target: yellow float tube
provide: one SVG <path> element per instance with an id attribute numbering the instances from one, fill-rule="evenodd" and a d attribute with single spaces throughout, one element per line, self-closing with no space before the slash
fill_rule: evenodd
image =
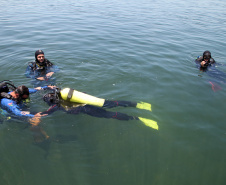
<path id="1" fill-rule="evenodd" d="M 65 88 L 60 91 L 60 94 L 63 100 L 64 100 L 77 103 L 85 104 L 101 107 L 103 107 L 105 100 L 105 99 L 98 98 L 94 96 L 89 95 L 85 93 L 80 92 L 70 88 Z"/>

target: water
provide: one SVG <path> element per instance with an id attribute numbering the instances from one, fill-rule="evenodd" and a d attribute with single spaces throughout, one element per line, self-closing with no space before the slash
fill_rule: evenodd
<path id="1" fill-rule="evenodd" d="M 18 184 L 28 185 L 71 184 L 94 185 L 153 184 L 157 185 L 178 184 L 202 184 L 209 185 L 226 183 L 225 172 L 226 138 L 225 113 L 225 84 L 219 83 L 222 89 L 216 92 L 212 90 L 209 80 L 214 80 L 206 74 L 198 71 L 193 62 L 196 57 L 206 50 L 210 50 L 214 59 L 222 65 L 217 68 L 226 73 L 224 54 L 226 47 L 225 42 L 226 24 L 225 1 L 219 0 L 212 2 L 208 0 L 190 1 L 121 0 L 80 0 L 76 1 L 68 0 L 46 1 L 2 0 L 0 8 L 0 58 L 1 70 L 0 79 L 11 79 L 17 85 L 22 84 L 32 87 L 31 80 L 25 77 L 24 73 L 28 62 L 34 60 L 34 52 L 38 49 L 44 50 L 46 57 L 61 69 L 55 76 L 57 85 L 63 88 L 70 87 L 105 99 L 142 101 L 152 103 L 153 112 L 131 108 L 116 108 L 112 110 L 156 120 L 159 126 L 159 131 L 153 130 L 135 121 L 122 122 L 118 120 L 97 118 L 86 115 L 69 115 L 63 112 L 56 112 L 52 115 L 42 119 L 41 125 L 51 138 L 49 142 L 35 145 L 32 133 L 26 123 L 13 119 L 4 122 L 0 126 L 0 177 L 1 185 L 13 185 Z M 35 111 L 42 111 L 48 108 L 42 100 L 42 96 L 46 92 L 39 92 L 31 96 L 30 110 Z"/>

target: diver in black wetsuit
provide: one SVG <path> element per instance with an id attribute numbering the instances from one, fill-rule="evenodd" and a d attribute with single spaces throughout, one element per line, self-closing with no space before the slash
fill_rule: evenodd
<path id="1" fill-rule="evenodd" d="M 215 60 L 211 57 L 211 53 L 209 51 L 205 51 L 203 54 L 203 56 L 197 57 L 197 59 L 195 61 L 197 65 L 197 69 L 198 67 L 200 71 L 205 72 L 209 75 L 208 76 L 212 77 L 214 79 L 210 79 L 209 82 L 212 86 L 213 91 L 217 91 L 221 89 L 221 87 L 216 83 L 221 83 L 225 84 L 226 82 L 226 73 L 223 73 L 225 72 L 219 70 L 216 66 L 216 64 Z M 219 63 L 218 65 L 220 65 Z"/>
<path id="2" fill-rule="evenodd" d="M 135 103 L 127 101 L 113 101 L 105 100 L 105 102 L 103 108 L 85 104 L 80 104 L 72 102 L 66 101 L 59 97 L 56 92 L 54 93 L 47 93 L 47 94 L 43 96 L 43 100 L 51 107 L 46 111 L 42 112 L 42 114 L 50 114 L 58 110 L 61 110 L 66 112 L 70 114 L 77 114 L 82 113 L 87 114 L 91 116 L 102 118 L 109 118 L 128 121 L 129 120 L 139 120 L 147 126 L 151 127 L 158 130 L 158 126 L 156 122 L 152 120 L 140 117 L 132 116 L 130 116 L 126 114 L 118 112 L 111 112 L 104 109 L 105 108 L 110 108 L 119 106 L 128 107 L 136 107 L 138 103 Z"/>
<path id="3" fill-rule="evenodd" d="M 38 80 L 43 81 L 49 78 L 53 75 L 55 71 L 53 63 L 52 63 L 47 59 L 45 58 L 44 53 L 42 50 L 37 50 L 35 53 L 35 60 L 34 62 L 30 62 L 26 70 L 26 76 L 32 78 L 34 78 Z"/>
<path id="4" fill-rule="evenodd" d="M 41 113 L 44 114 L 50 114 L 58 110 L 62 110 L 70 114 L 77 114 L 82 113 L 87 114 L 91 116 L 98 117 L 107 118 L 111 118 L 121 120 L 139 120 L 139 118 L 137 117 L 129 116 L 125 114 L 117 112 L 113 112 L 107 111 L 105 109 L 98 107 L 90 105 L 74 103 L 65 101 L 61 99 L 60 100 L 56 98 L 55 93 L 49 93 L 43 96 L 43 100 L 51 106 L 47 111 Z M 133 103 L 125 101 L 106 101 L 104 107 L 109 108 L 115 107 L 118 106 L 133 106 Z M 134 108 L 136 105 L 135 103 Z"/>
<path id="5" fill-rule="evenodd" d="M 196 64 L 199 64 L 200 65 L 200 69 L 201 71 L 205 71 L 207 70 L 207 66 L 208 67 L 215 63 L 215 61 L 211 56 L 211 55 L 210 51 L 206 51 L 202 54 L 204 55 L 199 57 L 195 60 Z"/>

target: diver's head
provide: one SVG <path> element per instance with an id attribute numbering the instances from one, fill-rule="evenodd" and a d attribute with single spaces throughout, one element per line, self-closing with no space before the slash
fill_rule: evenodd
<path id="1" fill-rule="evenodd" d="M 48 93 L 43 96 L 43 100 L 49 105 L 58 104 L 59 100 L 56 96 L 56 93 Z"/>
<path id="2" fill-rule="evenodd" d="M 203 54 L 203 59 L 205 62 L 209 62 L 211 58 L 211 54 L 210 51 L 205 51 Z"/>
<path id="3" fill-rule="evenodd" d="M 45 59 L 44 52 L 41 50 L 37 50 L 35 53 L 35 58 L 38 63 L 43 63 Z"/>
<path id="4" fill-rule="evenodd" d="M 15 90 L 15 96 L 17 97 L 14 97 L 21 100 L 25 100 L 29 98 L 29 90 L 26 86 L 22 85 L 23 86 L 18 86 Z"/>

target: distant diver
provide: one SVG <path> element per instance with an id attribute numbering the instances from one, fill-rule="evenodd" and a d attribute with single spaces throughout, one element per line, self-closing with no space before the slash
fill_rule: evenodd
<path id="1" fill-rule="evenodd" d="M 43 51 L 41 50 L 37 50 L 35 53 L 35 60 L 34 62 L 30 62 L 27 67 L 25 75 L 29 78 L 32 78 L 41 81 L 48 81 L 52 76 L 58 69 L 56 65 L 55 65 L 47 59 L 46 59 Z"/>
<path id="2" fill-rule="evenodd" d="M 151 104 L 143 102 L 138 103 L 134 102 L 126 101 L 112 101 L 99 98 L 80 92 L 73 89 L 68 88 L 62 89 L 56 88 L 56 90 L 52 93 L 48 93 L 43 96 L 43 100 L 51 107 L 46 111 L 41 113 L 46 114 L 50 114 L 58 110 L 62 110 L 70 114 L 77 114 L 82 113 L 87 114 L 91 116 L 102 118 L 109 118 L 121 120 L 139 120 L 144 124 L 147 126 L 152 128 L 158 130 L 158 126 L 156 122 L 152 120 L 140 117 L 132 116 L 130 116 L 126 114 L 118 112 L 111 112 L 104 109 L 105 108 L 111 108 L 119 106 L 126 107 L 134 107 L 139 109 L 143 109 L 151 111 Z"/>
<path id="3" fill-rule="evenodd" d="M 216 83 L 221 83 L 225 84 L 226 82 L 226 73 L 223 72 L 217 69 L 216 65 L 218 65 L 212 57 L 210 51 L 205 51 L 202 56 L 197 57 L 197 59 L 195 61 L 200 71 L 204 72 L 213 79 L 210 79 L 209 82 L 211 84 L 213 91 L 216 91 L 221 89 L 221 87 Z"/>
<path id="4" fill-rule="evenodd" d="M 197 57 L 196 61 L 195 59 L 196 64 L 199 64 L 200 70 L 204 70 L 204 72 L 207 68 L 208 67 L 212 65 L 213 64 L 215 64 L 215 60 L 211 57 L 211 55 L 210 51 L 205 51 L 202 56 Z"/>

